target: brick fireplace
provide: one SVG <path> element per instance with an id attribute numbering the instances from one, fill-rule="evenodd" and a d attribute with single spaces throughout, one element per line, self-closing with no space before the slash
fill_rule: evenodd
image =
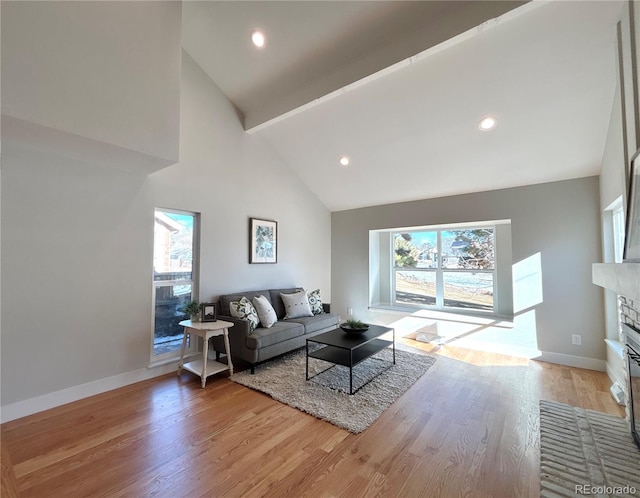
<path id="1" fill-rule="evenodd" d="M 619 296 L 619 304 L 622 317 L 622 322 L 628 324 L 637 329 L 640 329 L 640 302 L 633 301 L 633 300 L 624 296 Z"/>
<path id="2" fill-rule="evenodd" d="M 633 351 L 628 346 L 627 335 L 630 335 L 636 342 L 640 337 L 636 331 L 640 331 L 640 263 L 623 263 L 613 264 L 593 264 L 593 283 L 617 293 L 620 312 L 620 322 L 619 327 L 620 341 L 626 345 L 624 362 L 626 381 L 623 387 L 625 393 L 627 421 L 631 422 L 631 407 L 633 403 L 640 408 L 640 389 L 635 389 L 632 394 L 635 398 L 635 403 L 630 398 L 630 375 L 629 368 L 633 361 Z M 627 324 L 635 330 L 625 328 L 623 324 Z M 635 420 L 639 418 L 640 413 L 635 413 Z M 632 351 L 631 360 L 627 354 Z M 640 431 L 640 427 L 636 427 L 636 431 Z M 637 349 L 638 343 L 634 343 Z M 636 440 L 640 447 L 640 442 Z"/>
<path id="3" fill-rule="evenodd" d="M 625 323 L 623 326 L 623 331 L 625 335 L 627 362 L 629 381 L 627 385 L 628 396 L 627 409 L 631 428 L 631 432 L 637 445 L 640 449 L 640 329 Z"/>
<path id="4" fill-rule="evenodd" d="M 624 324 L 627 324 L 636 330 L 640 330 L 640 301 L 635 301 L 623 295 L 619 295 L 618 300 L 620 311 L 620 317 L 621 323 L 619 324 L 620 336 L 620 340 L 625 346 L 625 356 L 624 360 L 626 381 L 623 387 L 625 394 L 627 419 L 631 421 L 631 408 L 632 402 L 629 390 L 630 374 L 628 356 L 628 344 L 627 335 L 631 334 L 634 335 L 634 331 L 625 330 Z M 640 392 L 634 392 L 636 399 L 640 396 Z M 634 415 L 638 418 L 639 412 Z"/>

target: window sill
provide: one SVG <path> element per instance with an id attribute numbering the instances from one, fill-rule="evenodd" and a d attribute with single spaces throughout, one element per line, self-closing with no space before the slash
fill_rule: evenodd
<path id="1" fill-rule="evenodd" d="M 622 342 L 615 340 L 609 339 L 605 339 L 605 342 L 610 349 L 621 359 L 624 360 L 624 345 Z"/>
<path id="2" fill-rule="evenodd" d="M 177 356 L 163 359 L 152 361 L 148 364 L 147 368 L 151 369 L 162 366 L 172 363 L 178 363 L 180 359 L 180 355 Z M 184 360 L 185 364 L 189 358 L 201 357 L 201 353 L 195 353 L 185 354 Z"/>
<path id="3" fill-rule="evenodd" d="M 428 318 L 445 318 L 448 316 L 465 316 L 489 320 L 499 320 L 507 324 L 513 324 L 514 316 L 508 316 L 486 311 L 476 311 L 448 309 L 447 310 L 435 309 L 407 306 L 384 304 L 369 305 L 369 311 L 376 313 L 391 313 L 405 316 L 410 315 Z"/>

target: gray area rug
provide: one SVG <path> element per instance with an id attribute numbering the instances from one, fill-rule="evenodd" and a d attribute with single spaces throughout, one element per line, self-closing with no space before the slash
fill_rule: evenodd
<path id="1" fill-rule="evenodd" d="M 640 450 L 633 441 L 628 424 L 624 419 L 592 410 L 586 410 L 551 401 L 540 401 L 540 427 L 541 463 L 540 488 L 542 497 L 573 497 L 586 495 L 622 497 L 633 496 L 640 496 Z"/>
<path id="2" fill-rule="evenodd" d="M 349 369 L 341 366 L 335 366 L 306 382 L 305 377 L 305 350 L 300 350 L 258 366 L 254 375 L 247 371 L 232 375 L 231 380 L 251 388 L 265 393 L 277 400 L 354 433 L 360 433 L 372 423 L 399 397 L 425 373 L 435 362 L 435 358 L 431 356 L 396 350 L 396 364 L 392 365 L 392 350 L 386 349 L 354 367 L 353 374 L 354 389 L 364 385 L 359 391 L 352 395 L 347 394 L 349 389 Z M 309 362 L 310 376 L 331 367 L 331 363 L 311 358 Z"/>

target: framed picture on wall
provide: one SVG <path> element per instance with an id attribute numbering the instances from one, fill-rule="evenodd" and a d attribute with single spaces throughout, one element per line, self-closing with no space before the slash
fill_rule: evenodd
<path id="1" fill-rule="evenodd" d="M 259 219 L 255 218 L 250 218 L 250 264 L 271 263 L 277 263 L 277 221 Z"/>
<path id="2" fill-rule="evenodd" d="M 212 322 L 217 321 L 217 304 L 213 303 L 203 303 L 201 306 L 201 322 Z"/>
<path id="3" fill-rule="evenodd" d="M 630 162 L 630 176 L 629 189 L 627 201 L 627 212 L 625 236 L 624 256 L 623 257 L 624 262 L 640 262 L 640 148 L 634 155 Z"/>

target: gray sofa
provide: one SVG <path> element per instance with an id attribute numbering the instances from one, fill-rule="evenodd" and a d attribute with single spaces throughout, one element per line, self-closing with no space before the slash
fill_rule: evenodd
<path id="1" fill-rule="evenodd" d="M 251 372 L 254 373 L 256 364 L 304 346 L 307 338 L 337 328 L 340 319 L 338 315 L 330 313 L 330 305 L 322 303 L 326 313 L 311 316 L 284 320 L 285 310 L 280 293 L 287 294 L 298 292 L 302 288 L 289 288 L 287 289 L 271 289 L 256 291 L 250 291 L 220 296 L 218 303 L 218 319 L 231 322 L 235 325 L 229 329 L 229 337 L 232 360 L 239 358 L 251 364 Z M 239 301 L 243 296 L 250 300 L 261 295 L 265 296 L 270 301 L 279 320 L 270 328 L 264 328 L 260 325 L 251 333 L 248 321 L 232 317 L 229 308 L 229 302 Z M 220 335 L 211 339 L 217 357 L 225 351 L 223 339 Z"/>

